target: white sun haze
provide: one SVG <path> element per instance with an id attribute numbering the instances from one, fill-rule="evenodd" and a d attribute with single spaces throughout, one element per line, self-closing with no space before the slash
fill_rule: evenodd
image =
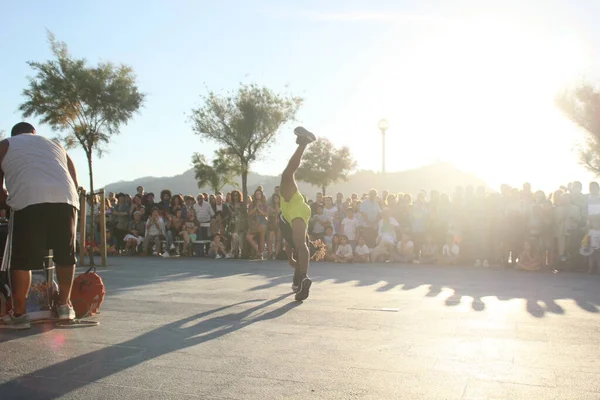
<path id="1" fill-rule="evenodd" d="M 357 116 L 352 130 L 357 135 L 350 140 L 362 168 L 379 169 L 380 142 L 378 136 L 368 144 L 358 138 L 367 130 L 376 133 L 376 120 L 384 116 L 391 122 L 387 137 L 388 170 L 400 170 L 430 163 L 435 160 L 449 161 L 461 168 L 475 173 L 496 189 L 501 182 L 517 185 L 529 180 L 538 188 L 550 190 L 573 179 L 587 180 L 591 178 L 577 162 L 573 147 L 583 134 L 557 110 L 554 101 L 557 92 L 567 84 L 576 82 L 591 56 L 582 38 L 575 33 L 549 36 L 545 27 L 482 16 L 450 21 L 436 26 L 430 24 L 409 40 L 397 36 L 392 29 L 387 40 L 381 42 L 373 54 L 379 54 L 368 71 L 355 84 L 354 96 L 344 100 L 339 109 L 350 115 Z M 338 130 L 352 129 L 347 126 L 337 126 Z"/>

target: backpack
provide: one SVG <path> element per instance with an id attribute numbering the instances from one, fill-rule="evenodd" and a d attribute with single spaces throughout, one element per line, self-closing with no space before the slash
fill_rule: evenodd
<path id="1" fill-rule="evenodd" d="M 71 295 L 71 301 L 77 317 L 78 319 L 93 315 L 97 313 L 104 299 L 106 292 L 105 287 L 101 278 L 96 272 L 96 267 L 90 267 L 86 272 L 76 277 L 73 283 Z"/>

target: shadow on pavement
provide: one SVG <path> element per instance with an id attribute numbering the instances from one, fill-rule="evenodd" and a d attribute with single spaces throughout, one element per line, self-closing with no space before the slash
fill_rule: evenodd
<path id="1" fill-rule="evenodd" d="M 472 299 L 471 307 L 475 311 L 483 311 L 486 307 L 484 297 L 494 296 L 503 301 L 521 299 L 526 301 L 526 311 L 535 317 L 544 317 L 547 313 L 562 315 L 566 312 L 555 301 L 569 298 L 583 310 L 592 313 L 599 313 L 600 293 L 596 289 L 600 282 L 600 277 L 576 273 L 564 273 L 556 274 L 549 272 L 530 273 L 503 269 L 477 269 L 466 267 L 451 267 L 418 265 L 376 264 L 363 265 L 359 264 L 345 265 L 326 263 L 312 263 L 310 273 L 311 279 L 315 282 L 352 285 L 358 287 L 371 287 L 378 292 L 387 292 L 393 290 L 411 290 L 424 287 L 428 288 L 427 297 L 436 297 L 441 294 L 443 289 L 451 289 L 454 293 L 444 301 L 446 306 L 452 307 L 462 303 L 467 298 Z M 102 273 L 110 294 L 129 290 L 144 285 L 192 279 L 215 279 L 233 276 L 255 276 L 267 281 L 250 287 L 247 291 L 259 291 L 282 285 L 290 285 L 293 271 L 286 262 L 252 262 L 244 260 L 215 260 L 190 258 L 165 260 L 154 258 L 112 258 L 119 264 Z"/>
<path id="2" fill-rule="evenodd" d="M 278 318 L 302 303 L 291 302 L 271 311 L 256 315 L 256 313 L 283 300 L 292 294 L 289 293 L 267 301 L 261 300 L 250 300 L 229 305 L 191 316 L 165 325 L 128 341 L 67 360 L 16 378 L 0 385 L 0 393 L 16 395 L 24 399 L 56 399 L 82 387 L 92 382 L 97 381 L 157 357 L 219 338 L 261 321 Z M 209 316 L 243 304 L 263 302 L 240 312 L 231 312 L 227 314 L 211 317 Z M 62 385 L 40 385 L 37 379 L 41 377 L 53 379 L 67 378 L 68 382 Z M 74 380 L 69 378 L 76 369 L 78 377 Z M 106 360 L 110 360 L 109 368 L 106 368 Z"/>

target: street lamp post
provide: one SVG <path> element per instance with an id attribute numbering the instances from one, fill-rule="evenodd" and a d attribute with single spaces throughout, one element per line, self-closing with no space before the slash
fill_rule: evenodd
<path id="1" fill-rule="evenodd" d="M 382 165 L 381 172 L 382 170 L 382 175 L 385 175 L 385 136 L 386 132 L 389 127 L 389 122 L 385 119 L 381 119 L 378 123 L 378 128 L 380 129 L 382 136 Z"/>

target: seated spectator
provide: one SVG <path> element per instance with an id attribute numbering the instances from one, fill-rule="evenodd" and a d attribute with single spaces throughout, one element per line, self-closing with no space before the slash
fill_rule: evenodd
<path id="1" fill-rule="evenodd" d="M 517 264 L 517 268 L 522 270 L 535 271 L 539 270 L 542 265 L 542 258 L 540 252 L 535 244 L 535 240 L 525 240 L 522 251 L 519 255 Z"/>
<path id="2" fill-rule="evenodd" d="M 355 218 L 353 208 L 346 208 L 346 217 L 342 220 L 341 225 L 341 231 L 348 239 L 350 244 L 353 249 L 355 248 L 357 244 L 358 232 L 360 223 L 357 218 Z"/>
<path id="3" fill-rule="evenodd" d="M 324 206 L 319 203 L 316 207 L 316 213 L 311 219 L 310 223 L 312 226 L 313 239 L 323 239 L 325 230 L 327 227 L 331 227 L 333 230 L 333 227 L 328 218 L 324 213 Z"/>
<path id="4" fill-rule="evenodd" d="M 359 237 L 357 245 L 354 251 L 354 262 L 363 263 L 368 263 L 370 260 L 370 254 L 371 252 L 366 243 L 363 237 Z"/>
<path id="5" fill-rule="evenodd" d="M 222 195 L 216 195 L 214 201 L 214 205 L 211 205 L 213 212 L 213 217 L 211 221 L 211 232 L 213 235 L 217 233 L 224 235 L 226 232 L 226 228 L 229 222 L 231 215 L 229 207 L 224 201 Z"/>
<path id="6" fill-rule="evenodd" d="M 445 244 L 442 249 L 442 254 L 440 260 L 442 264 L 449 265 L 455 265 L 458 263 L 460 255 L 460 249 L 458 244 L 457 244 L 453 235 L 447 235 L 447 239 Z"/>
<path id="7" fill-rule="evenodd" d="M 393 261 L 403 263 L 412 263 L 416 258 L 415 254 L 415 250 L 414 243 L 406 233 L 403 233 L 401 239 L 397 245 L 396 251 L 392 253 L 392 257 Z"/>
<path id="8" fill-rule="evenodd" d="M 424 243 L 421 248 L 421 253 L 419 258 L 414 263 L 432 264 L 436 263 L 438 259 L 439 255 L 439 251 L 438 246 L 434 243 L 431 235 L 427 235 Z"/>
<path id="9" fill-rule="evenodd" d="M 392 255 L 395 251 L 394 247 L 396 244 L 392 242 L 388 241 L 380 240 L 376 247 L 372 249 L 371 254 L 371 262 L 389 262 Z"/>
<path id="10" fill-rule="evenodd" d="M 331 245 L 327 245 L 327 251 L 326 255 L 325 260 L 331 262 L 335 262 L 336 260 L 336 256 L 337 250 L 340 244 L 340 239 L 339 235 L 335 234 L 333 236 Z M 333 229 L 332 226 L 331 229 Z"/>
<path id="11" fill-rule="evenodd" d="M 230 255 L 226 254 L 224 242 L 223 244 L 221 235 L 218 233 L 214 235 L 214 236 L 209 248 L 209 257 L 217 259 L 224 258 L 230 258 Z"/>
<path id="12" fill-rule="evenodd" d="M 353 258 L 353 253 L 352 248 L 349 243 L 346 235 L 340 235 L 340 244 L 337 249 L 335 255 L 335 263 L 348 263 L 352 262 Z"/>
<path id="13" fill-rule="evenodd" d="M 323 241 L 327 246 L 331 246 L 333 242 L 333 238 L 334 236 L 333 232 L 333 228 L 332 226 L 328 226 L 325 230 L 325 235 L 324 233 Z"/>
<path id="14" fill-rule="evenodd" d="M 162 240 L 166 239 L 166 226 L 164 220 L 160 216 L 158 208 L 155 207 L 152 211 L 151 215 L 146 224 L 146 234 L 143 241 L 143 255 L 147 255 L 148 253 L 150 243 L 154 243 L 153 255 L 158 255 L 162 253 Z"/>
<path id="15" fill-rule="evenodd" d="M 178 210 L 182 210 L 182 218 L 186 219 L 185 209 L 185 205 L 183 196 L 180 194 L 173 196 L 171 201 L 170 208 L 170 214 L 175 215 Z"/>
<path id="16" fill-rule="evenodd" d="M 183 228 L 183 225 L 185 221 L 183 217 L 183 211 L 180 207 L 175 213 L 175 216 L 169 217 L 167 227 L 167 242 L 172 244 L 173 247 L 169 246 L 171 251 L 175 250 L 174 242 L 176 241 L 174 239 L 178 237 Z"/>
<path id="17" fill-rule="evenodd" d="M 199 227 L 199 224 L 196 218 L 194 209 L 188 209 L 187 218 L 183 224 L 182 230 L 180 231 L 183 239 L 184 240 L 183 255 L 191 256 L 193 252 L 192 242 L 196 241 Z"/>
<path id="18" fill-rule="evenodd" d="M 389 209 L 385 208 L 382 212 L 382 217 L 378 223 L 378 232 L 377 243 L 383 242 L 387 242 L 395 246 L 397 241 L 396 231 L 399 227 L 398 222 L 392 217 L 390 215 Z"/>
<path id="19" fill-rule="evenodd" d="M 142 220 L 142 216 L 141 212 L 137 211 L 133 215 L 133 220 L 129 222 L 128 227 L 128 232 L 125 236 L 123 240 L 125 241 L 125 252 L 130 255 L 138 252 L 138 247 L 142 242 L 144 237 L 145 231 L 145 224 Z"/>

